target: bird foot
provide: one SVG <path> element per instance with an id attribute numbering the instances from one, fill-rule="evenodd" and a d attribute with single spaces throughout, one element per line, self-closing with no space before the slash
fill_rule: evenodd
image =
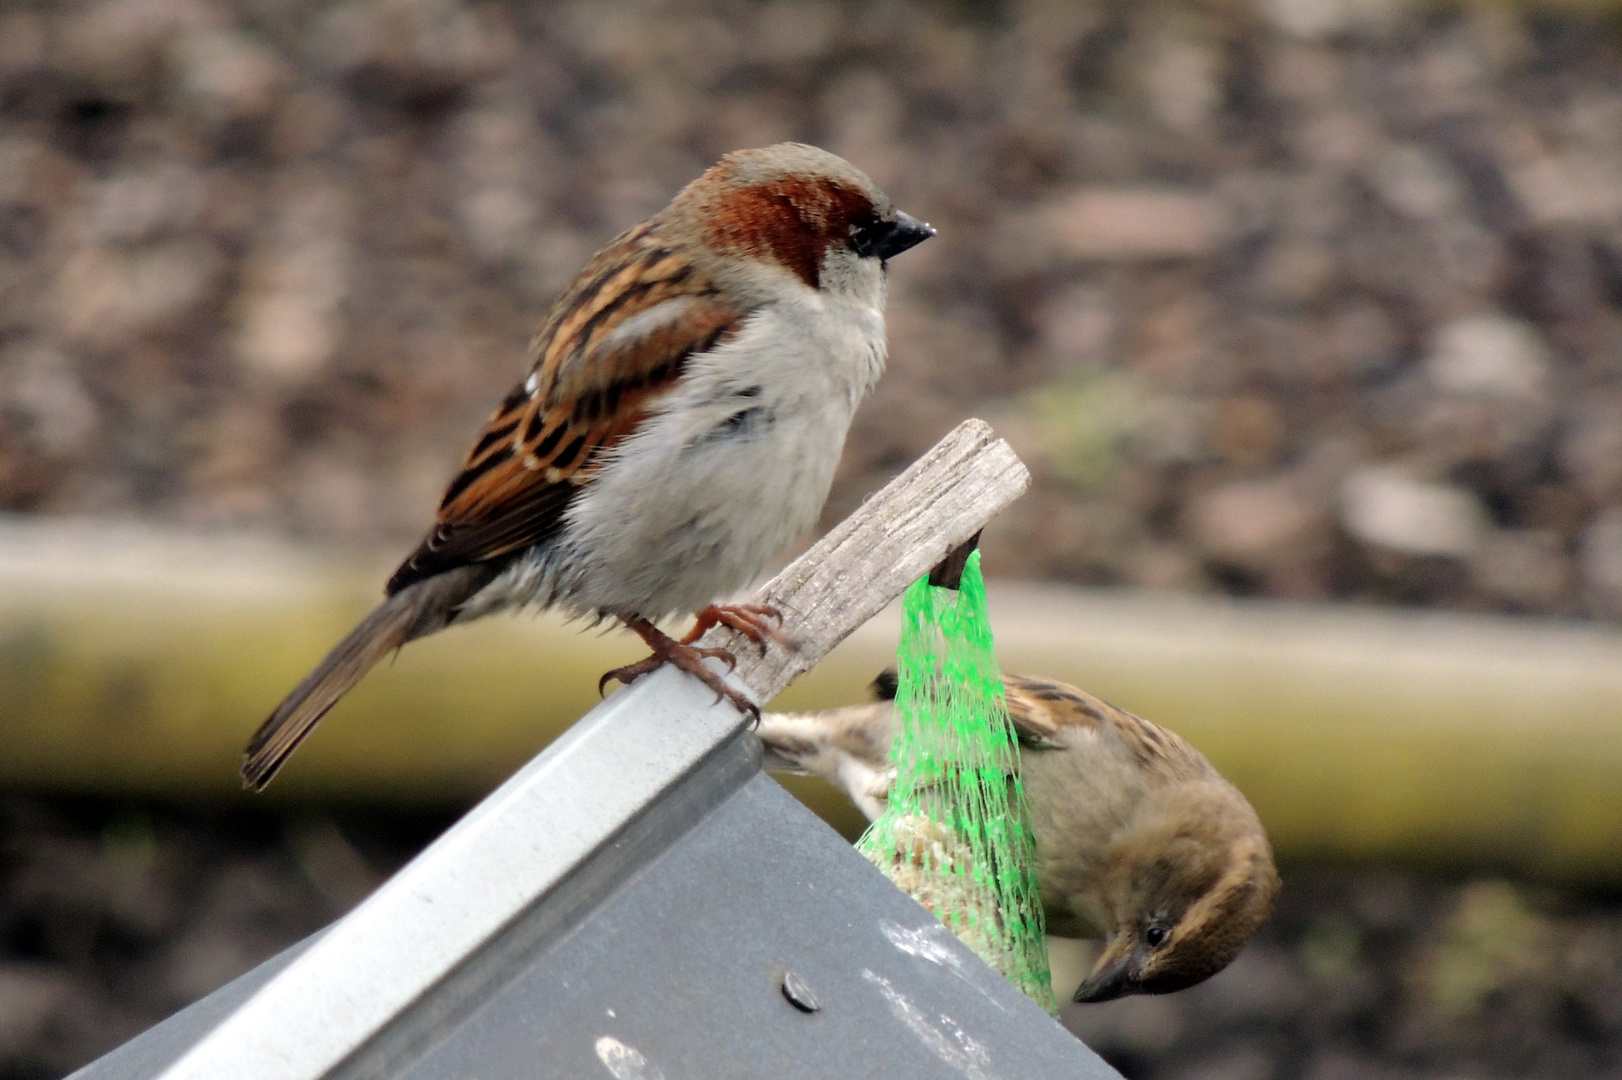
<path id="1" fill-rule="evenodd" d="M 711 605 L 697 613 L 694 627 L 681 640 L 681 644 L 690 645 L 715 625 L 724 625 L 742 634 L 763 649 L 768 639 L 784 648 L 793 648 L 792 643 L 780 628 L 784 618 L 779 610 L 768 605 L 756 604 Z"/>
<path id="2" fill-rule="evenodd" d="M 648 620 L 639 617 L 624 620 L 625 625 L 641 637 L 654 654 L 644 660 L 606 672 L 599 680 L 599 694 L 611 679 L 627 684 L 667 663 L 695 677 L 717 693 L 717 701 L 724 699 L 758 724 L 760 716 L 759 706 L 730 684 L 702 661 L 712 658 L 724 660 L 730 670 L 737 664 L 731 651 L 719 648 L 696 648 L 686 641 L 679 642 L 662 633 Z"/>
<path id="3" fill-rule="evenodd" d="M 897 769 L 892 766 L 875 774 L 866 788 L 865 795 L 876 803 L 887 803 L 897 779 Z"/>

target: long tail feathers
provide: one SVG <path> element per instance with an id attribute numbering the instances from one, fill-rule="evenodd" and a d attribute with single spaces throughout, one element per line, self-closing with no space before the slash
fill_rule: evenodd
<path id="1" fill-rule="evenodd" d="M 246 747 L 241 772 L 246 787 L 261 791 L 317 723 L 363 676 L 389 653 L 409 641 L 441 629 L 449 623 L 457 607 L 492 579 L 495 569 L 481 563 L 445 572 L 414 584 L 387 598 L 344 638 L 285 699 L 255 733 Z"/>

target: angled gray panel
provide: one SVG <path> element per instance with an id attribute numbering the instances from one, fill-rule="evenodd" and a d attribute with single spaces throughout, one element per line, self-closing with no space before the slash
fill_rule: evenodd
<path id="1" fill-rule="evenodd" d="M 407 1060 L 365 1053 L 339 1073 L 346 1078 L 395 1076 L 419 1080 L 597 1077 L 640 1080 L 868 1077 L 948 1078 L 1035 1077 L 1118 1078 L 1114 1071 L 986 965 L 772 780 L 760 775 L 616 891 L 582 924 L 524 967 L 458 1024 Z M 786 972 L 794 973 L 822 1007 L 810 1015 L 791 1005 L 780 989 Z"/>
<path id="2" fill-rule="evenodd" d="M 1116 1076 L 1103 1063 L 978 959 L 823 824 L 758 771 L 760 747 L 738 716 L 697 683 L 666 669 L 615 695 L 489 797 L 354 911 L 324 931 L 76 1074 L 80 1080 L 410 1078 L 613 1077 L 617 1080 L 783 1076 Z M 801 979 L 822 1006 L 813 1014 L 797 1010 L 780 992 L 787 971 Z"/>

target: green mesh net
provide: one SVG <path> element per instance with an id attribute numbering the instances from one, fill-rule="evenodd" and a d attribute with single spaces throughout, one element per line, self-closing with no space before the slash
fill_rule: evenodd
<path id="1" fill-rule="evenodd" d="M 900 728 L 890 756 L 897 773 L 887 808 L 858 841 L 858 848 L 907 893 L 936 914 L 960 939 L 1050 1013 L 1056 1013 L 1047 956 L 1043 914 L 1034 877 L 1034 847 L 1025 797 L 1018 776 L 1018 747 L 1007 717 L 1003 687 L 992 644 L 978 551 L 969 557 L 957 591 L 918 581 L 905 593 L 895 706 Z"/>

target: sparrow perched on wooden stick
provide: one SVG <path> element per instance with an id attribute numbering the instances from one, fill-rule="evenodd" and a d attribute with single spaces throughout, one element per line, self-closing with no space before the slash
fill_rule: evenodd
<path id="1" fill-rule="evenodd" d="M 504 609 L 556 607 L 586 618 L 617 618 L 644 639 L 654 656 L 604 676 L 628 681 L 666 662 L 693 674 L 745 712 L 759 708 L 702 661 L 726 654 L 689 644 L 718 622 L 759 640 L 776 634 L 773 611 L 714 603 L 745 586 L 818 519 L 854 412 L 885 366 L 885 261 L 933 235 L 933 228 L 901 212 L 865 175 L 842 159 L 812 146 L 789 143 L 728 154 L 652 218 L 619 236 L 592 259 L 557 300 L 530 347 L 531 371 L 493 414 L 443 498 L 433 530 L 387 582 L 385 600 L 302 681 L 251 738 L 242 768 L 246 785 L 261 789 L 321 717 L 381 658 L 410 640 Z M 697 626 L 679 643 L 655 628 L 659 617 L 697 613 Z"/>
<path id="2" fill-rule="evenodd" d="M 1168 993 L 1196 984 L 1226 967 L 1266 919 L 1279 883 L 1267 837 L 1250 804 L 1194 748 L 1173 733 L 1061 682 L 1010 675 L 1004 680 L 1009 713 L 1020 744 L 1021 779 L 1031 809 L 1037 859 L 1036 876 L 1050 931 L 1060 935 L 1103 939 L 1103 949 L 1073 997 L 1077 1002 L 1100 1002 L 1135 993 Z M 845 790 L 871 820 L 883 811 L 894 773 L 887 759 L 899 726 L 894 712 L 895 674 L 887 671 L 875 681 L 878 702 L 815 713 L 764 715 L 757 732 L 767 751 L 766 767 L 821 776 Z"/>

